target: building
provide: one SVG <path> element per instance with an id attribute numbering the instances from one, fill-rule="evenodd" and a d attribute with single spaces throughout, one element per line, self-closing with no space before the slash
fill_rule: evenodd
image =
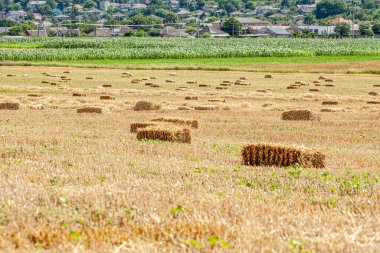
<path id="1" fill-rule="evenodd" d="M 27 4 L 27 8 L 33 10 L 31 11 L 35 11 L 36 10 L 38 6 L 45 5 L 46 3 L 46 1 L 33 1 L 28 3 Z"/>
<path id="2" fill-rule="evenodd" d="M 209 34 L 211 37 L 216 38 L 229 38 L 230 36 L 229 34 L 221 30 L 221 23 L 219 22 L 214 22 L 216 23 L 206 24 L 206 26 L 204 28 L 199 31 L 199 35 L 201 36 L 205 34 Z"/>
<path id="3" fill-rule="evenodd" d="M 267 26 L 271 24 L 267 21 L 263 21 L 255 18 L 246 18 L 242 17 L 244 18 L 235 18 L 243 25 L 243 29 L 245 29 L 249 27 L 250 26 Z"/>
<path id="4" fill-rule="evenodd" d="M 310 30 L 310 31 L 315 33 L 316 35 L 321 37 L 330 35 L 330 34 L 334 33 L 335 26 L 325 26 L 314 25 L 310 26 L 298 26 L 298 27 L 301 31 Z"/>
<path id="5" fill-rule="evenodd" d="M 95 28 L 97 29 L 93 32 L 89 33 L 89 36 L 94 37 L 111 37 L 112 35 L 112 31 L 111 29 L 107 27 L 108 28 Z"/>
<path id="6" fill-rule="evenodd" d="M 21 11 L 10 11 L 6 14 L 6 18 L 9 20 L 14 20 L 16 21 L 24 19 L 24 17 L 28 14 L 24 11 L 20 10 Z"/>
<path id="7" fill-rule="evenodd" d="M 37 37 L 47 37 L 48 35 L 47 31 L 45 30 L 47 29 L 40 29 L 36 30 L 29 30 L 26 32 L 26 36 Z"/>
<path id="8" fill-rule="evenodd" d="M 313 5 L 297 5 L 298 10 L 299 8 L 298 12 L 302 15 L 306 16 L 308 14 L 312 14 L 316 9 L 316 4 L 311 4 Z"/>
<path id="9" fill-rule="evenodd" d="M 345 18 L 337 18 L 339 17 L 335 18 L 332 20 L 333 25 L 334 24 L 341 23 L 345 23 L 351 25 L 353 24 L 353 21 L 344 19 Z"/>
<path id="10" fill-rule="evenodd" d="M 190 35 L 186 33 L 179 29 L 176 29 L 170 26 L 167 26 L 161 30 L 160 35 L 160 36 L 165 37 L 187 37 Z"/>
<path id="11" fill-rule="evenodd" d="M 0 35 L 4 35 L 7 34 L 11 27 L 0 27 Z"/>
<path id="12" fill-rule="evenodd" d="M 56 15 L 55 18 L 60 21 L 64 21 L 72 19 L 70 17 L 70 16 L 62 14 L 58 14 L 60 15 Z"/>
<path id="13" fill-rule="evenodd" d="M 271 37 L 280 38 L 287 38 L 291 37 L 291 34 L 285 29 L 281 27 L 277 27 L 267 26 L 262 28 L 257 31 L 258 34 L 267 34 Z"/>

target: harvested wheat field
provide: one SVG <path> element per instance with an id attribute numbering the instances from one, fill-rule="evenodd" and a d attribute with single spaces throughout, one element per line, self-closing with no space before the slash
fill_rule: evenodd
<path id="1" fill-rule="evenodd" d="M 0 74 L 0 161 L 0 252 L 367 252 L 378 252 L 380 245 L 380 97 L 368 95 L 380 81 L 380 75 L 323 73 L 323 78 L 334 80 L 335 87 L 319 86 L 319 92 L 311 92 L 308 86 L 301 85 L 296 89 L 287 89 L 287 85 L 300 81 L 312 84 L 322 73 L 269 73 L 176 70 L 175 74 L 167 70 L 130 70 L 126 76 L 126 69 L 35 67 L 16 67 L 2 66 L 0 72 L 15 74 L 11 78 Z M 227 90 L 215 89 L 226 80 L 239 80 L 242 76 L 250 85 L 230 85 Z M 141 80 L 153 75 L 160 89 L 152 89 Z M 70 81 L 55 86 L 64 71 L 70 71 Z M 29 74 L 27 84 L 22 77 Z M 185 97 L 198 97 L 187 101 Z M 103 100 L 102 96 L 113 98 Z"/>

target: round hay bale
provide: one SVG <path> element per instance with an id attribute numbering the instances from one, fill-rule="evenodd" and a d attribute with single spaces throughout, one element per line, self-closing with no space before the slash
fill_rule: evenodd
<path id="1" fill-rule="evenodd" d="M 263 77 L 265 78 L 273 78 L 273 76 L 269 74 L 268 74 Z"/>
<path id="2" fill-rule="evenodd" d="M 376 92 L 372 91 L 368 93 L 368 95 L 373 96 L 378 96 L 378 92 Z"/>
<path id="3" fill-rule="evenodd" d="M 162 107 L 160 105 L 149 101 L 138 101 L 133 108 L 134 111 L 138 111 L 153 110 L 158 110 Z"/>

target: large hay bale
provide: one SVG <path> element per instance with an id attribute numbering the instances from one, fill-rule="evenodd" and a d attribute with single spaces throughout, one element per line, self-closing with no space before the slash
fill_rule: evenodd
<path id="1" fill-rule="evenodd" d="M 338 105 L 339 103 L 339 101 L 327 100 L 329 101 L 324 101 L 323 100 L 322 105 Z"/>
<path id="2" fill-rule="evenodd" d="M 0 103 L 0 110 L 18 110 L 20 109 L 20 105 L 19 103 L 9 102 L 3 102 L 5 103 Z"/>
<path id="3" fill-rule="evenodd" d="M 115 100 L 115 97 L 114 97 L 107 95 L 102 95 L 101 97 L 100 95 L 100 100 Z"/>
<path id="4" fill-rule="evenodd" d="M 212 86 L 205 84 L 199 84 L 199 87 L 204 87 L 202 88 L 210 87 Z"/>
<path id="5" fill-rule="evenodd" d="M 335 87 L 335 84 L 326 84 L 323 86 L 328 87 Z"/>
<path id="6" fill-rule="evenodd" d="M 368 95 L 373 96 L 378 96 L 378 92 L 376 92 L 372 91 L 368 93 Z"/>
<path id="7" fill-rule="evenodd" d="M 86 94 L 82 93 L 73 93 L 73 96 L 76 97 L 86 97 Z"/>
<path id="8" fill-rule="evenodd" d="M 320 89 L 314 88 L 308 90 L 311 92 L 320 92 Z"/>
<path id="9" fill-rule="evenodd" d="M 209 99 L 208 102 L 219 102 L 224 103 L 227 101 L 224 99 Z"/>
<path id="10" fill-rule="evenodd" d="M 198 106 L 195 106 L 194 109 L 197 110 L 219 110 L 220 108 L 219 106 L 213 105 L 202 105 Z"/>
<path id="11" fill-rule="evenodd" d="M 345 109 L 343 108 L 323 108 L 322 107 L 321 112 L 345 112 Z"/>
<path id="12" fill-rule="evenodd" d="M 265 78 L 273 78 L 273 76 L 269 74 L 268 74 L 263 77 Z"/>
<path id="13" fill-rule="evenodd" d="M 141 80 L 139 79 L 135 79 L 131 80 L 132 85 L 133 84 L 137 84 L 141 82 Z"/>
<path id="14" fill-rule="evenodd" d="M 108 108 L 98 107 L 82 107 L 84 108 L 79 108 L 77 109 L 77 113 L 95 113 L 100 114 L 105 113 L 109 113 L 109 109 Z"/>
<path id="15" fill-rule="evenodd" d="M 380 104 L 380 101 L 367 101 L 367 104 Z"/>
<path id="16" fill-rule="evenodd" d="M 135 112 L 136 111 L 153 110 L 158 110 L 162 107 L 158 104 L 156 104 L 152 102 L 148 101 L 138 101 L 133 108 Z"/>
<path id="17" fill-rule="evenodd" d="M 185 100 L 198 100 L 198 97 L 196 96 L 187 96 L 186 95 Z"/>
<path id="18" fill-rule="evenodd" d="M 282 113 L 282 120 L 291 120 L 295 121 L 296 120 L 315 121 L 319 121 L 320 119 L 320 114 L 318 113 L 307 110 L 291 110 Z"/>
<path id="19" fill-rule="evenodd" d="M 156 88 L 160 88 L 161 86 L 157 84 L 153 84 L 149 87 Z"/>
<path id="20" fill-rule="evenodd" d="M 275 166 L 284 167 L 293 165 L 298 164 L 303 167 L 325 168 L 325 156 L 323 153 L 307 149 L 296 147 L 290 147 L 281 145 L 267 144 L 253 144 L 251 145 L 245 145 L 241 151 L 242 159 L 242 164 L 249 166 Z"/>
<path id="21" fill-rule="evenodd" d="M 187 84 L 197 84 L 197 81 L 187 81 Z"/>
<path id="22" fill-rule="evenodd" d="M 333 79 L 325 79 L 325 82 L 333 82 Z"/>
<path id="23" fill-rule="evenodd" d="M 130 128 L 130 132 L 133 133 L 137 133 L 137 130 L 141 128 L 145 128 L 149 126 L 153 126 L 158 124 L 157 123 L 151 122 L 133 122 L 132 124 L 131 122 Z"/>
<path id="24" fill-rule="evenodd" d="M 221 90 L 227 90 L 227 87 L 216 87 L 216 89 Z"/>
<path id="25" fill-rule="evenodd" d="M 374 85 L 372 86 L 374 87 L 380 87 L 380 84 L 376 84 Z"/>
<path id="26" fill-rule="evenodd" d="M 157 140 L 173 142 L 186 143 L 191 143 L 191 136 L 190 131 L 188 128 L 169 124 L 157 124 L 159 125 L 149 126 L 145 128 L 141 128 L 137 130 L 137 139 L 140 140 Z"/>
<path id="27" fill-rule="evenodd" d="M 105 84 L 103 85 L 102 86 L 102 87 L 107 88 L 111 88 L 113 86 L 110 84 Z"/>
<path id="28" fill-rule="evenodd" d="M 186 111 L 193 110 L 193 108 L 186 106 L 180 106 L 176 109 L 183 111 Z"/>
<path id="29" fill-rule="evenodd" d="M 43 97 L 43 95 L 42 94 L 38 94 L 32 93 L 33 94 L 28 94 L 29 97 Z"/>
<path id="30" fill-rule="evenodd" d="M 87 77 L 84 79 L 89 80 L 94 80 L 94 77 Z"/>
<path id="31" fill-rule="evenodd" d="M 170 79 L 165 80 L 166 83 L 175 83 L 175 81 Z"/>
<path id="32" fill-rule="evenodd" d="M 48 81 L 42 81 L 42 84 L 50 84 L 52 82 Z"/>
<path id="33" fill-rule="evenodd" d="M 320 80 L 324 80 L 328 79 L 328 78 L 324 76 L 320 76 L 319 79 Z"/>
<path id="34" fill-rule="evenodd" d="M 157 118 L 150 121 L 155 122 L 162 122 L 171 123 L 177 125 L 184 125 L 189 126 L 193 128 L 198 128 L 199 124 L 197 120 L 190 119 L 174 118 Z"/>

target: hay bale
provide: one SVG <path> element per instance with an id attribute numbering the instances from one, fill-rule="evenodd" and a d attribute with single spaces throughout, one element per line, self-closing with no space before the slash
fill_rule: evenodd
<path id="1" fill-rule="evenodd" d="M 87 77 L 84 79 L 89 80 L 94 80 L 94 77 Z"/>
<path id="2" fill-rule="evenodd" d="M 374 87 L 380 87 L 380 84 L 376 84 L 374 85 L 372 86 Z"/>
<path id="3" fill-rule="evenodd" d="M 339 101 L 335 101 L 329 100 L 328 101 L 324 101 L 323 100 L 322 105 L 338 105 L 339 103 Z"/>
<path id="4" fill-rule="evenodd" d="M 308 90 L 311 92 L 320 92 L 320 89 L 313 88 Z"/>
<path id="5" fill-rule="evenodd" d="M 161 86 L 157 84 L 154 84 L 149 87 L 156 88 L 160 88 Z"/>
<path id="6" fill-rule="evenodd" d="M 246 81 L 248 79 L 245 77 L 240 77 L 239 80 Z"/>
<path id="7" fill-rule="evenodd" d="M 317 113 L 307 110 L 291 110 L 282 113 L 282 120 L 287 120 L 298 121 L 296 120 L 303 121 L 301 120 L 308 121 L 318 121 L 320 120 L 320 116 L 319 113 Z"/>
<path id="8" fill-rule="evenodd" d="M 65 71 L 62 73 L 66 74 L 70 74 L 72 72 L 70 71 Z"/>
<path id="9" fill-rule="evenodd" d="M 42 84 L 50 84 L 52 82 L 48 81 L 42 81 Z"/>
<path id="10" fill-rule="evenodd" d="M 233 83 L 230 81 L 225 81 L 227 80 L 223 81 L 222 82 L 222 83 L 231 84 Z"/>
<path id="11" fill-rule="evenodd" d="M 320 76 L 319 79 L 320 80 L 324 80 L 328 79 L 328 78 L 324 76 Z"/>
<path id="12" fill-rule="evenodd" d="M 315 83 L 315 85 L 313 86 L 320 87 L 318 86 L 323 86 L 323 84 L 321 83 Z"/>
<path id="13" fill-rule="evenodd" d="M 100 95 L 100 100 L 115 100 L 115 97 L 114 97 L 107 95 L 102 95 L 101 97 Z"/>
<path id="14" fill-rule="evenodd" d="M 197 84 L 197 81 L 188 81 L 187 84 Z"/>
<path id="15" fill-rule="evenodd" d="M 252 166 L 275 166 L 284 167 L 293 165 L 298 164 L 303 167 L 325 168 L 325 155 L 320 152 L 308 149 L 297 147 L 292 147 L 280 145 L 272 144 L 252 144 L 250 145 L 246 145 L 243 147 L 241 152 L 243 165 Z"/>
<path id="16" fill-rule="evenodd" d="M 227 101 L 224 99 L 209 99 L 208 102 L 219 102 L 224 103 Z"/>
<path id="17" fill-rule="evenodd" d="M 58 86 L 60 84 L 54 83 L 50 83 L 51 86 Z"/>
<path id="18" fill-rule="evenodd" d="M 38 94 L 32 93 L 34 94 L 29 94 L 26 96 L 33 97 L 43 97 L 43 95 L 42 94 Z"/>
<path id="19" fill-rule="evenodd" d="M 155 80 L 159 78 L 156 77 L 150 77 L 150 79 Z"/>
<path id="20" fill-rule="evenodd" d="M 86 94 L 82 93 L 73 93 L 73 96 L 76 97 L 86 97 Z"/>
<path id="21" fill-rule="evenodd" d="M 314 84 L 320 84 L 322 82 L 318 81 L 313 81 Z"/>
<path id="22" fill-rule="evenodd" d="M 261 93 L 269 93 L 270 91 L 269 90 L 259 89 L 260 90 L 256 90 L 256 92 Z"/>
<path id="23" fill-rule="evenodd" d="M 177 76 L 177 74 L 175 73 L 169 73 L 170 76 Z"/>
<path id="24" fill-rule="evenodd" d="M 190 107 L 186 106 L 180 106 L 176 109 L 186 111 L 190 110 L 194 110 Z"/>
<path id="25" fill-rule="evenodd" d="M 343 108 L 323 108 L 322 107 L 321 112 L 345 112 L 345 109 Z"/>
<path id="26" fill-rule="evenodd" d="M 328 87 L 335 87 L 335 84 L 326 84 L 323 86 Z"/>
<path id="27" fill-rule="evenodd" d="M 299 86 L 289 85 L 288 87 L 287 85 L 287 89 L 299 89 Z"/>
<path id="28" fill-rule="evenodd" d="M 227 87 L 216 87 L 217 90 L 227 90 Z"/>
<path id="29" fill-rule="evenodd" d="M 380 101 L 367 101 L 367 104 L 380 104 Z"/>
<path id="30" fill-rule="evenodd" d="M 198 97 L 196 96 L 187 96 L 186 95 L 185 100 L 198 100 Z"/>
<path id="31" fill-rule="evenodd" d="M 378 92 L 376 92 L 372 91 L 368 93 L 368 95 L 373 96 L 378 96 Z"/>
<path id="32" fill-rule="evenodd" d="M 166 124 L 161 124 L 157 125 L 151 126 L 145 128 L 141 128 L 137 130 L 137 139 L 140 140 L 157 140 L 173 142 L 186 143 L 191 143 L 191 137 L 190 130 L 185 127 L 178 126 Z"/>
<path id="33" fill-rule="evenodd" d="M 133 108 L 134 111 L 138 111 L 153 110 L 158 110 L 162 107 L 158 104 L 156 104 L 152 102 L 148 101 L 138 101 Z"/>
<path id="34" fill-rule="evenodd" d="M 151 86 L 155 84 L 148 82 L 144 84 L 146 85 L 144 86 Z"/>
<path id="35" fill-rule="evenodd" d="M 16 77 L 16 75 L 14 74 L 8 74 L 5 76 L 10 77 Z"/>
<path id="36" fill-rule="evenodd" d="M 325 82 L 333 82 L 333 79 L 325 79 Z"/>
<path id="37" fill-rule="evenodd" d="M 95 113 L 100 114 L 105 113 L 109 113 L 109 109 L 108 108 L 98 107 L 82 107 L 84 108 L 79 108 L 77 109 L 77 113 Z"/>
<path id="38" fill-rule="evenodd" d="M 175 83 L 175 81 L 170 79 L 165 80 L 166 83 Z"/>
<path id="39" fill-rule="evenodd" d="M 198 106 L 195 106 L 194 109 L 197 110 L 219 110 L 220 108 L 219 106 L 213 105 L 202 105 Z"/>
<path id="40" fill-rule="evenodd" d="M 102 87 L 107 88 L 111 88 L 113 86 L 110 84 L 105 84 L 103 85 L 102 86 Z"/>
<path id="41" fill-rule="evenodd" d="M 208 87 L 212 87 L 210 85 L 204 84 L 199 84 L 199 87 L 205 87 L 203 88 Z"/>
<path id="42" fill-rule="evenodd" d="M 150 121 L 155 122 L 160 122 L 171 123 L 177 125 L 183 125 L 198 129 L 197 128 L 199 127 L 199 124 L 197 120 L 190 119 L 176 118 L 157 118 Z"/>
<path id="43" fill-rule="evenodd" d="M 151 122 L 133 122 L 132 124 L 131 122 L 130 128 L 130 132 L 133 133 L 137 133 L 137 130 L 140 129 L 145 128 L 149 126 L 153 126 L 158 124 L 157 123 Z"/>
<path id="44" fill-rule="evenodd" d="M 141 82 L 141 80 L 139 79 L 132 79 L 131 82 L 133 84 L 137 84 Z"/>
<path id="45" fill-rule="evenodd" d="M 220 86 L 231 86 L 231 84 L 227 83 L 221 83 Z"/>
<path id="46" fill-rule="evenodd" d="M 273 78 L 273 76 L 269 74 L 267 75 L 265 75 L 264 78 Z"/>
<path id="47" fill-rule="evenodd" d="M 9 102 L 3 102 L 5 103 L 0 103 L 0 110 L 18 110 L 20 109 L 20 105 L 19 103 Z"/>

